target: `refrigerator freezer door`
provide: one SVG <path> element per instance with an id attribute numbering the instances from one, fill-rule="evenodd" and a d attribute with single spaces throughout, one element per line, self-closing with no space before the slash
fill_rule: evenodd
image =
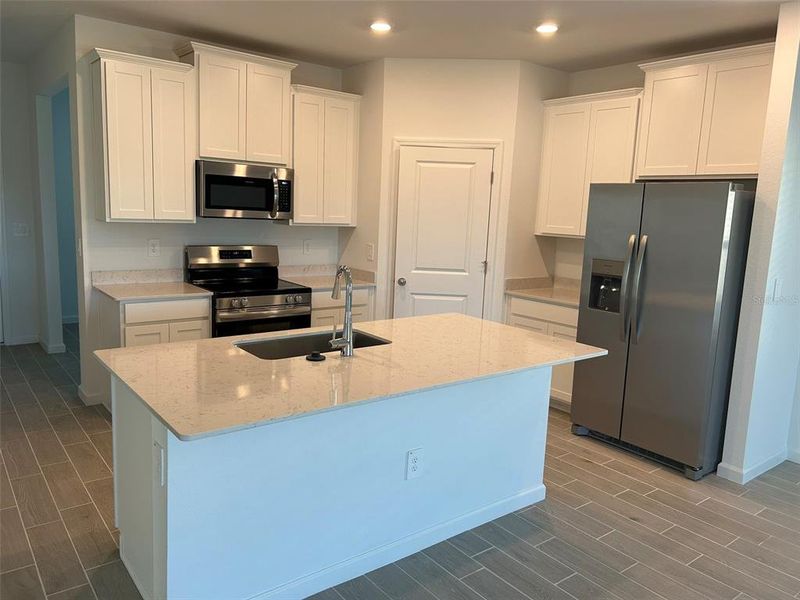
<path id="1" fill-rule="evenodd" d="M 630 296 L 626 287 L 630 281 L 630 267 L 635 254 L 640 224 L 645 184 L 592 184 L 590 192 L 577 336 L 578 341 L 608 349 L 608 355 L 591 361 L 582 361 L 575 364 L 571 413 L 573 423 L 616 438 L 620 436 L 620 430 L 628 348 L 628 306 Z M 615 285 L 617 274 L 621 275 L 618 313 L 602 301 L 598 301 L 597 286 Z M 622 269 L 615 271 L 614 262 Z"/>
<path id="2" fill-rule="evenodd" d="M 633 315 L 621 433 L 622 440 L 692 467 L 702 466 L 709 399 L 713 373 L 727 245 L 729 240 L 734 196 L 728 183 L 701 182 L 646 183 L 642 215 L 641 238 L 646 240 L 646 253 L 641 246 L 631 297 L 638 301 L 631 309 Z"/>

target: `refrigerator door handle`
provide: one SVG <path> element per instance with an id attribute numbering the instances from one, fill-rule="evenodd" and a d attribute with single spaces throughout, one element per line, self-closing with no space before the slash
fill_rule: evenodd
<path id="1" fill-rule="evenodd" d="M 620 294 L 620 341 L 626 342 L 630 317 L 629 310 L 628 295 L 630 271 L 633 260 L 633 255 L 636 243 L 636 234 L 631 234 L 628 240 L 626 256 L 623 269 Z"/>
<path id="2" fill-rule="evenodd" d="M 631 325 L 632 333 L 632 339 L 634 343 L 638 343 L 640 324 L 640 292 L 641 278 L 644 265 L 644 260 L 648 239 L 648 235 L 642 235 L 639 246 L 633 280 L 632 305 L 632 321 Z"/>

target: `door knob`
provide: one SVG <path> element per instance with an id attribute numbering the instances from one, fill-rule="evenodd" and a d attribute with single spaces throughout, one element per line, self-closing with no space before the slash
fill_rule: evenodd
<path id="1" fill-rule="evenodd" d="M 398 285 L 403 286 L 405 286 L 407 282 L 405 278 L 402 277 L 397 280 Z"/>

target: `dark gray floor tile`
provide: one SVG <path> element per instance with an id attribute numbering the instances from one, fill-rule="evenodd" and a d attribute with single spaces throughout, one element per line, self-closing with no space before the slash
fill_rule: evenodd
<path id="1" fill-rule="evenodd" d="M 732 543 L 727 548 L 779 570 L 797 579 L 800 579 L 800 549 L 789 555 L 785 555 L 772 549 L 764 544 L 758 545 L 740 538 Z"/>
<path id="2" fill-rule="evenodd" d="M 307 598 L 306 600 L 343 600 L 342 596 L 333 588 L 328 589 L 313 595 Z"/>
<path id="3" fill-rule="evenodd" d="M 534 600 L 569 600 L 570 596 L 557 587 L 551 582 L 529 568 L 498 549 L 491 549 L 479 555 L 475 558 L 486 568 L 502 579 Z M 563 566 L 564 573 L 571 574 L 572 570 Z"/>
<path id="4" fill-rule="evenodd" d="M 366 576 L 386 594 L 395 600 L 435 600 L 434 596 L 420 584 L 412 578 L 399 567 L 393 563 L 368 573 Z"/>
<path id="5" fill-rule="evenodd" d="M 439 600 L 481 600 L 480 596 L 428 557 L 423 553 L 416 553 L 397 562 L 397 565 L 432 593 Z"/>
<path id="6" fill-rule="evenodd" d="M 791 558 L 800 557 L 800 538 L 795 538 L 796 544 L 773 536 L 764 541 L 760 546 L 764 548 L 780 554 L 781 556 Z"/>
<path id="7" fill-rule="evenodd" d="M 60 441 L 65 445 L 74 444 L 82 442 L 88 442 L 88 438 L 85 434 L 72 414 L 63 415 L 49 418 L 52 426 Z"/>
<path id="8" fill-rule="evenodd" d="M 505 600 L 529 600 L 529 598 L 493 573 L 483 568 L 464 578 L 463 582 L 474 590 L 488 600 L 500 599 Z"/>
<path id="9" fill-rule="evenodd" d="M 575 478 L 590 484 L 599 489 L 613 495 L 619 494 L 627 488 L 597 475 L 592 472 L 565 462 L 558 458 L 547 459 L 549 465 L 564 474 Z"/>
<path id="10" fill-rule="evenodd" d="M 445 541 L 428 548 L 422 551 L 429 557 L 457 578 L 462 578 L 466 575 L 480 568 L 480 566 L 474 559 L 469 557 L 449 542 Z"/>
<path id="11" fill-rule="evenodd" d="M 82 481 L 87 482 L 111 476 L 111 472 L 106 466 L 93 444 L 88 442 L 68 445 L 64 446 L 67 453 Z"/>
<path id="12" fill-rule="evenodd" d="M 800 483 L 800 464 L 789 461 L 786 461 L 772 469 L 768 473 L 773 476 L 779 477 L 795 484 Z"/>
<path id="13" fill-rule="evenodd" d="M 32 476 L 13 480 L 12 484 L 23 523 L 26 528 L 51 522 L 59 519 L 59 514 L 44 478 L 40 473 Z"/>
<path id="14" fill-rule="evenodd" d="M 723 563 L 704 555 L 691 563 L 691 567 L 708 575 L 732 587 L 761 600 L 791 600 L 793 596 L 785 593 Z"/>
<path id="15" fill-rule="evenodd" d="M 545 464 L 544 471 L 544 481 L 549 490 L 550 486 L 561 486 L 575 480 L 573 476 L 563 473 L 553 468 L 549 464 Z"/>
<path id="16" fill-rule="evenodd" d="M 720 515 L 740 522 L 745 525 L 749 525 L 767 534 L 796 545 L 800 545 L 800 539 L 797 532 L 772 521 L 764 518 L 759 515 L 753 516 L 713 499 L 709 499 L 703 503 L 704 507 L 715 512 Z M 693 527 L 681 524 L 686 528 L 697 533 L 704 534 Z M 718 539 L 716 543 L 721 543 Z"/>
<path id="17" fill-rule="evenodd" d="M 67 456 L 60 442 L 52 429 L 48 428 L 47 430 L 37 431 L 28 433 L 28 438 L 37 461 L 40 466 L 63 462 L 67 461 Z"/>
<path id="18" fill-rule="evenodd" d="M 72 540 L 79 557 L 85 569 L 89 569 L 119 559 L 119 554 L 115 543 L 103 521 L 94 505 L 90 503 L 61 511 L 62 516 L 69 535 Z"/>
<path id="19" fill-rule="evenodd" d="M 5 413 L 0 421 L 0 440 L 5 441 L 23 440 L 26 439 L 25 432 L 19 419 L 18 418 L 16 413 Z"/>
<path id="20" fill-rule="evenodd" d="M 0 510 L 16 506 L 15 500 L 9 479 L 4 464 L 0 462 Z"/>
<path id="21" fill-rule="evenodd" d="M 78 395 L 77 386 L 73 384 L 66 385 L 58 386 L 57 391 L 67 405 L 71 408 L 79 408 L 85 406 L 83 402 Z"/>
<path id="22" fill-rule="evenodd" d="M 535 546 L 553 537 L 550 533 L 536 526 L 529 521 L 515 514 L 511 514 L 498 518 L 493 522 L 533 546 Z"/>
<path id="23" fill-rule="evenodd" d="M 61 520 L 55 522 L 34 527 L 27 530 L 33 552 L 46 594 L 58 592 L 84 584 L 86 580 L 84 572 Z"/>
<path id="24" fill-rule="evenodd" d="M 448 541 L 457 548 L 467 555 L 472 556 L 489 548 L 490 545 L 470 531 L 468 531 L 451 538 Z"/>
<path id="25" fill-rule="evenodd" d="M 20 408 L 31 405 L 36 404 L 36 399 L 29 385 L 24 381 L 22 381 L 17 383 L 11 384 L 6 383 L 4 386 L 12 403 L 16 408 Z"/>
<path id="26" fill-rule="evenodd" d="M 118 561 L 86 571 L 87 575 L 98 599 L 131 600 L 141 600 L 141 596 L 127 571 L 121 561 Z"/>
<path id="27" fill-rule="evenodd" d="M 56 417 L 69 414 L 69 409 L 52 384 L 48 383 L 34 387 L 34 392 L 39 403 L 42 409 L 48 417 Z"/>
<path id="28" fill-rule="evenodd" d="M 32 475 L 40 472 L 38 464 L 31 449 L 27 439 L 22 438 L 5 441 L 0 439 L 0 450 L 10 479 Z"/>
<path id="29" fill-rule="evenodd" d="M 581 575 L 576 573 L 558 584 L 560 588 L 566 591 L 579 600 L 617 600 L 619 597 L 595 584 Z"/>
<path id="30" fill-rule="evenodd" d="M 590 501 L 589 499 L 578 495 L 559 485 L 552 486 L 548 486 L 546 498 L 547 500 L 554 499 L 572 508 L 577 508 L 585 504 Z M 572 479 L 566 483 L 578 480 Z"/>
<path id="31" fill-rule="evenodd" d="M 344 600 L 385 600 L 389 598 L 386 594 L 381 591 L 377 586 L 364 576 L 362 576 L 339 585 L 334 589 L 342 596 Z"/>
<path id="32" fill-rule="evenodd" d="M 570 524 L 574 527 L 595 538 L 605 534 L 612 530 L 602 523 L 551 497 L 546 499 L 535 506 L 550 515 Z"/>
<path id="33" fill-rule="evenodd" d="M 108 467 L 113 470 L 113 437 L 111 431 L 108 431 L 89 435 L 90 439 Z"/>
<path id="34" fill-rule="evenodd" d="M 21 568 L 30 565 L 34 562 L 22 523 L 17 508 L 8 508 L 0 511 L 0 572 L 8 571 Z"/>
<path id="35" fill-rule="evenodd" d="M 24 430 L 28 433 L 36 431 L 51 430 L 50 424 L 45 414 L 37 403 L 33 404 L 17 409 L 17 414 Z"/>
<path id="36" fill-rule="evenodd" d="M 35 567 L 31 566 L 10 572 L 0 574 L 0 598 L 11 600 L 44 600 L 45 596 Z"/>
<path id="37" fill-rule="evenodd" d="M 115 528 L 114 517 L 114 505 L 113 478 L 109 478 L 88 482 L 85 485 L 92 499 L 99 511 L 109 529 L 112 530 Z"/>
<path id="38" fill-rule="evenodd" d="M 48 596 L 47 600 L 96 600 L 96 597 L 89 583 L 81 586 L 52 595 Z"/>
<path id="39" fill-rule="evenodd" d="M 775 487 L 775 491 L 767 493 L 761 487 L 754 490 L 749 490 L 741 497 L 755 501 L 771 509 L 789 516 L 796 517 L 800 512 L 800 504 L 797 500 L 790 498 L 790 494 L 783 493 Z"/>
<path id="40" fill-rule="evenodd" d="M 581 481 L 575 481 L 566 486 L 567 489 L 586 498 L 591 501 L 619 514 L 628 519 L 656 532 L 660 533 L 670 528 L 673 523 L 654 514 L 618 498 L 595 489 Z"/>
<path id="41" fill-rule="evenodd" d="M 683 585 L 677 581 L 641 563 L 638 563 L 633 566 L 624 572 L 625 576 L 665 598 L 673 598 L 683 600 L 706 600 L 707 597 Z"/>
<path id="42" fill-rule="evenodd" d="M 57 508 L 64 509 L 88 503 L 91 501 L 78 475 L 70 462 L 64 462 L 42 467 L 43 474 L 53 495 Z"/>
<path id="43" fill-rule="evenodd" d="M 85 406 L 73 409 L 73 414 L 80 425 L 87 434 L 106 432 L 111 431 L 111 425 L 100 413 L 95 406 Z"/>
<path id="44" fill-rule="evenodd" d="M 559 457 L 559 460 L 577 467 L 588 470 L 593 474 L 618 484 L 624 488 L 629 489 L 645 494 L 655 489 L 655 487 L 638 479 L 616 470 L 604 466 L 600 464 L 596 464 L 585 458 L 570 453 Z"/>

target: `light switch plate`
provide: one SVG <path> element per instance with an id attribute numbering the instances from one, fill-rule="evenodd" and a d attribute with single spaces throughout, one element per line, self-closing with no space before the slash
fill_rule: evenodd
<path id="1" fill-rule="evenodd" d="M 160 239 L 150 239 L 147 243 L 147 257 L 160 257 Z"/>
<path id="2" fill-rule="evenodd" d="M 366 256 L 368 261 L 374 261 L 375 257 L 375 245 L 371 243 L 367 243 L 369 244 L 366 244 Z"/>

